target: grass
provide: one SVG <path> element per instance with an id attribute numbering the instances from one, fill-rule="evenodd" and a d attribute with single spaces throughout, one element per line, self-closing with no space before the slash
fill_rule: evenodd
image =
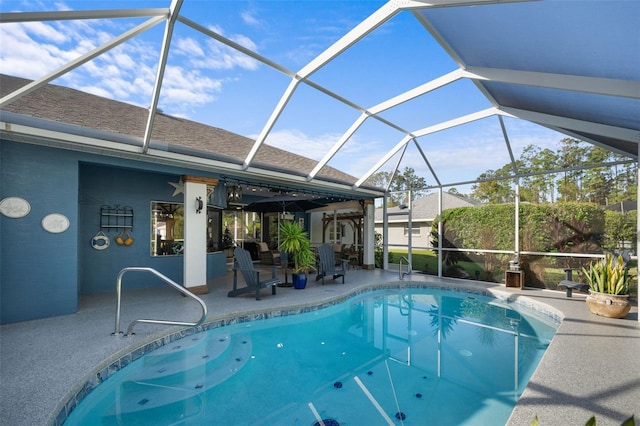
<path id="1" fill-rule="evenodd" d="M 412 269 L 416 271 L 420 271 L 437 276 L 438 266 L 437 254 L 430 250 L 412 250 Z M 545 267 L 544 278 L 545 286 L 550 289 L 555 289 L 560 281 L 565 279 L 565 273 L 563 268 L 555 268 Z M 457 266 L 465 271 L 473 279 L 476 275 L 476 271 L 479 271 L 480 279 L 485 279 L 486 274 L 484 262 L 475 262 L 463 261 L 457 263 Z M 629 264 L 629 272 L 634 278 L 630 287 L 630 293 L 632 298 L 637 300 L 638 294 L 638 268 L 637 261 L 631 261 Z M 407 257 L 408 251 L 400 249 L 389 249 L 391 263 L 397 263 L 402 256 Z M 574 271 L 574 280 L 579 279 Z M 501 268 L 504 270 L 505 266 Z"/>
<path id="2" fill-rule="evenodd" d="M 437 274 L 438 268 L 438 261 L 437 256 L 432 250 L 412 250 L 412 266 L 413 270 L 425 272 L 431 274 Z M 461 261 L 457 263 L 457 266 L 464 270 L 473 278 L 478 270 L 481 277 L 485 277 L 485 270 L 484 265 L 476 262 Z M 390 262 L 393 263 L 397 263 L 401 256 L 407 257 L 407 252 L 400 249 L 390 249 L 389 252 L 391 257 Z"/>

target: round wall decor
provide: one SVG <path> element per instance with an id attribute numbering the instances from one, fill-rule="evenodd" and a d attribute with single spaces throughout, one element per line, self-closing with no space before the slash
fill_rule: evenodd
<path id="1" fill-rule="evenodd" d="M 42 227 L 47 231 L 51 233 L 61 233 L 66 231 L 69 227 L 70 223 L 69 219 L 65 216 L 57 213 L 53 213 L 46 216 L 42 219 Z"/>
<path id="2" fill-rule="evenodd" d="M 7 197 L 0 201 L 0 213 L 7 217 L 12 218 L 21 218 L 27 215 L 30 211 L 30 206 L 29 202 L 22 198 L 18 197 Z"/>
<path id="3" fill-rule="evenodd" d="M 92 236 L 91 243 L 92 247 L 97 250 L 103 250 L 107 249 L 110 245 L 110 239 L 104 232 L 100 231 L 93 237 Z"/>

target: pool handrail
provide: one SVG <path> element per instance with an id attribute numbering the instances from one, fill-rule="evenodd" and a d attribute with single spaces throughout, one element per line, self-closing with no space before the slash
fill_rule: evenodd
<path id="1" fill-rule="evenodd" d="M 140 323 L 171 325 L 189 327 L 194 327 L 203 323 L 207 316 L 207 308 L 205 302 L 200 298 L 179 284 L 152 268 L 148 267 L 125 267 L 118 273 L 116 283 L 116 307 L 115 328 L 112 334 L 118 336 L 123 333 L 120 330 L 121 295 L 122 279 L 123 275 L 127 272 L 134 271 L 144 271 L 152 273 L 185 295 L 194 299 L 201 305 L 202 313 L 200 319 L 196 322 L 173 321 L 167 320 L 145 319 L 137 319 L 132 321 L 129 325 L 125 337 L 133 334 L 132 331 L 135 324 Z"/>
<path id="2" fill-rule="evenodd" d="M 411 274 L 412 268 L 410 261 L 404 256 L 403 255 L 400 259 L 399 264 L 399 276 L 400 280 L 403 280 L 405 275 L 410 274 Z M 407 264 L 407 272 L 403 273 L 401 268 L 403 263 L 403 259 Z"/>

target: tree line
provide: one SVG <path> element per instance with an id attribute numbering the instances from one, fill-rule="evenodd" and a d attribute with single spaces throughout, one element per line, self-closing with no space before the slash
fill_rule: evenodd
<path id="1" fill-rule="evenodd" d="M 402 172 L 395 173 L 383 171 L 378 172 L 370 176 L 367 182 L 372 185 L 382 188 L 388 188 L 390 192 L 390 197 L 388 203 L 389 207 L 394 206 L 407 202 L 406 198 L 405 191 L 412 190 L 412 200 L 414 200 L 428 194 L 427 183 L 424 177 L 417 176 L 414 169 L 406 166 Z"/>
<path id="2" fill-rule="evenodd" d="M 519 183 L 520 201 L 534 203 L 553 202 L 590 202 L 601 206 L 636 198 L 637 186 L 636 163 L 629 161 L 629 157 L 571 138 L 561 139 L 560 146 L 556 151 L 532 145 L 526 146 L 515 163 L 515 167 L 521 176 Z M 513 202 L 515 195 L 515 187 L 513 179 L 506 179 L 515 174 L 513 163 L 509 163 L 497 170 L 487 170 L 478 177 L 478 182 L 472 186 L 472 198 L 485 203 L 502 203 Z M 562 170 L 556 173 L 544 173 L 550 170 Z"/>
<path id="3" fill-rule="evenodd" d="M 514 164 L 508 163 L 496 170 L 490 169 L 479 175 L 468 196 L 483 203 L 491 204 L 512 203 L 515 198 L 515 188 L 514 176 L 519 174 L 519 192 L 521 201 L 533 203 L 578 202 L 590 202 L 601 206 L 637 198 L 637 183 L 636 162 L 623 155 L 571 138 L 565 138 L 560 141 L 560 146 L 556 151 L 533 145 L 526 146 Z M 390 192 L 389 206 L 393 206 L 407 202 L 404 191 L 412 190 L 412 200 L 429 194 L 426 179 L 415 174 L 415 169 L 406 166 L 404 170 L 394 173 L 382 171 L 374 174 L 368 179 L 368 183 L 380 187 L 388 188 Z M 456 188 L 450 188 L 449 192 L 461 195 Z"/>

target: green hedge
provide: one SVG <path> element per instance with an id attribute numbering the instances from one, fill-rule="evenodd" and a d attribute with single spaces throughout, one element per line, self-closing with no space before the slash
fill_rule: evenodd
<path id="1" fill-rule="evenodd" d="M 613 250 L 620 238 L 628 238 L 628 228 L 635 230 L 635 225 L 628 225 L 623 232 L 613 232 L 620 229 L 620 223 L 615 212 L 605 212 L 596 205 L 587 203 L 558 203 L 556 204 L 521 204 L 519 209 L 520 223 L 520 250 L 550 253 L 602 253 L 604 249 Z M 448 248 L 504 250 L 513 251 L 515 247 L 514 237 L 515 217 L 513 204 L 491 204 L 479 207 L 468 207 L 447 210 L 443 212 L 443 246 Z M 528 255 L 519 257 L 521 267 L 525 272 L 527 286 L 548 287 L 548 268 L 579 268 L 590 260 L 575 258 L 555 258 Z M 499 282 L 513 255 L 483 254 L 485 279 Z M 469 261 L 472 256 L 461 253 L 444 252 L 445 264 L 448 271 L 451 266 L 463 261 Z M 437 219 L 431 228 L 434 236 L 434 247 L 437 247 Z M 557 274 L 553 274 L 554 282 L 557 278 Z M 608 223 L 611 229 L 605 229 Z"/>

